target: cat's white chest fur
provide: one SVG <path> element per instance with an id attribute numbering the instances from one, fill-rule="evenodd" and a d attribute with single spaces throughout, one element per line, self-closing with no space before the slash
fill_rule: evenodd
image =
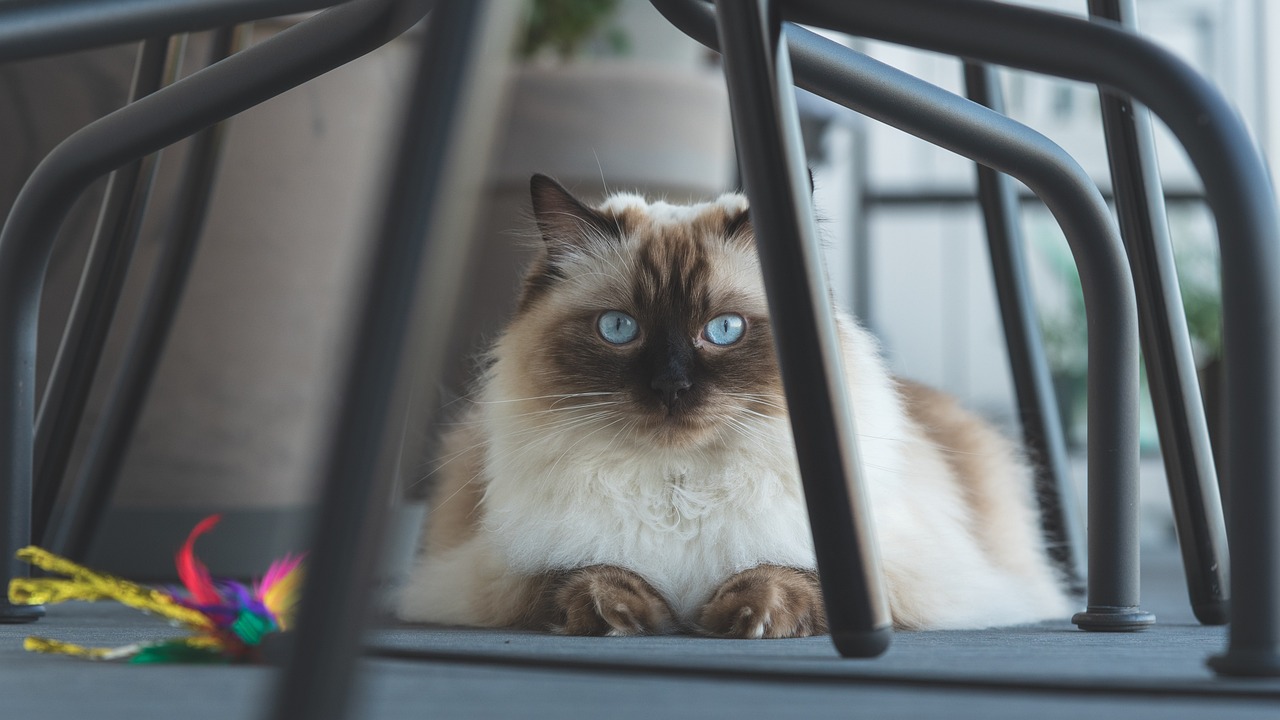
<path id="1" fill-rule="evenodd" d="M 668 601 L 678 617 L 688 622 L 721 582 L 734 573 L 764 563 L 813 569 L 814 553 L 793 453 L 772 447 L 692 454 L 657 451 L 638 458 L 634 450 L 611 452 L 607 446 L 581 454 L 571 468 L 557 461 L 567 440 L 548 436 L 541 444 L 540 458 L 527 457 L 521 475 L 495 475 L 486 490 L 483 530 L 503 563 L 515 571 L 529 574 L 601 564 L 630 568 L 650 582 Z M 503 455 L 501 442 L 490 449 L 494 459 Z"/>
<path id="2" fill-rule="evenodd" d="M 403 591 L 398 613 L 409 621 L 544 627 L 566 609 L 546 575 L 596 565 L 621 566 L 647 581 L 687 625 L 722 583 L 739 571 L 766 564 L 813 570 L 815 559 L 792 437 L 770 339 L 767 301 L 742 195 L 727 195 L 709 204 L 677 207 L 628 194 L 611 196 L 598 210 L 587 207 L 549 179 L 538 176 L 530 182 L 535 214 L 546 247 L 527 277 L 517 316 L 495 343 L 467 421 L 455 432 L 428 529 L 428 548 Z M 950 403 L 913 391 L 911 404 L 878 355 L 876 341 L 839 311 L 836 316 L 865 496 L 894 623 L 904 628 L 969 628 L 1032 621 L 1065 613 L 1067 606 L 1042 549 L 1030 496 L 1030 473 L 998 434 Z M 736 315 L 739 335 L 720 343 L 712 337 L 716 319 Z M 691 386 L 685 425 L 669 425 L 677 391 Z M 629 335 L 618 335 L 601 321 L 612 312 L 630 320 Z"/>

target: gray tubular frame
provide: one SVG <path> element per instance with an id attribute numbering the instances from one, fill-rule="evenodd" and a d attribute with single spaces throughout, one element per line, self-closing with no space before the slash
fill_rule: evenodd
<path id="1" fill-rule="evenodd" d="M 991 265 L 1026 450 L 1037 469 L 1036 495 L 1040 511 L 1041 529 L 1048 543 L 1049 553 L 1073 591 L 1085 589 L 1083 563 L 1086 553 L 1083 524 L 1078 511 L 1075 486 L 1068 470 L 1065 440 L 1040 331 L 1040 325 L 1028 279 L 1019 205 L 1011 177 L 981 164 L 976 164 L 978 196 L 983 213 Z M 997 69 L 981 63 L 964 62 L 966 97 L 1003 115 L 1003 100 Z"/>
<path id="2" fill-rule="evenodd" d="M 54 236 L 75 199 L 94 180 L 131 161 L 158 150 L 367 53 L 400 34 L 424 15 L 430 3 L 420 0 L 356 0 L 323 13 L 94 122 L 67 138 L 42 161 L 23 187 L 0 234 L 0 372 L 0 377 L 11 392 L 0 393 L 0 491 L 5 509 L 0 514 L 0 561 L 6 586 L 10 578 L 25 575 L 27 569 L 14 558 L 15 551 L 30 542 L 30 525 L 35 368 L 35 341 L 38 304 Z M 38 618 L 41 608 L 10 605 L 6 600 L 0 603 L 0 621 L 20 622 Z M 241 18 L 231 17 L 225 24 L 239 22 Z"/>
<path id="3" fill-rule="evenodd" d="M 98 419 L 91 432 L 81 464 L 51 514 L 42 544 L 46 549 L 83 564 L 114 493 L 121 468 L 173 322 L 200 241 L 217 172 L 225 125 L 219 124 L 201 130 L 191 138 L 170 221 L 162 237 L 159 255 L 156 259 L 138 315 L 123 352 L 122 360 Z M 238 28 L 233 26 L 216 29 L 210 36 L 208 66 L 224 59 L 237 50 Z"/>
<path id="4" fill-rule="evenodd" d="M 206 29 L 334 6 L 344 0 L 5 0 L 0 6 L 0 62 L 8 62 Z"/>
<path id="5" fill-rule="evenodd" d="M 1212 668 L 1223 675 L 1280 676 L 1280 473 L 1280 325 L 1280 223 L 1266 168 L 1243 122 L 1217 89 L 1176 56 L 1110 22 L 1085 20 L 982 0 L 865 0 L 855 3 L 830 3 L 817 0 L 787 0 L 784 11 L 788 18 L 859 35 L 1102 85 L 1131 96 L 1163 120 L 1188 153 L 1201 178 L 1217 223 L 1223 279 L 1224 353 L 1227 422 L 1223 474 L 1229 487 L 1227 514 L 1228 538 L 1232 553 L 1230 628 L 1227 652 L 1209 660 Z M 1105 398 L 1090 384 L 1091 400 Z"/>
<path id="6" fill-rule="evenodd" d="M 1157 425 L 1191 605 L 1198 620 L 1205 624 L 1225 624 L 1228 619 L 1229 561 L 1218 479 L 1175 266 L 1150 117 L 1146 109 L 1124 96 L 1100 89 L 1102 115 L 1117 211 L 1136 286 L 1139 303 L 1140 334 Z M 1132 0 L 1089 0 L 1090 14 L 1134 27 L 1136 11 Z"/>
<path id="7" fill-rule="evenodd" d="M 69 461 L 75 439 L 139 235 L 159 160 L 159 152 L 130 163 L 110 174 L 100 214 L 72 304 L 36 415 L 32 516 L 32 539 L 43 544 L 45 533 Z M 176 78 L 182 49 L 171 50 L 171 38 L 151 38 L 141 42 L 130 93 L 130 103 L 152 93 Z"/>
<path id="8" fill-rule="evenodd" d="M 1022 180 L 1043 200 L 1063 229 L 1082 279 L 1089 335 L 1090 439 L 1088 462 L 1090 499 L 1088 611 L 1073 618 L 1084 629 L 1137 630 L 1150 625 L 1154 618 L 1139 609 L 1138 462 L 1138 336 L 1136 302 L 1131 278 L 1116 224 L 1095 184 L 1067 153 L 1042 135 L 1010 119 L 798 27 L 787 24 L 785 30 L 798 85 L 856 111 Z M 653 4 L 681 30 L 709 46 L 710 8 L 692 0 L 653 0 Z"/>
<path id="9" fill-rule="evenodd" d="M 381 547 L 392 496 L 392 476 L 380 462 L 400 429 L 394 425 L 395 392 L 404 371 L 436 380 L 446 368 L 447 343 L 432 340 L 448 336 L 462 298 L 471 251 L 470 228 L 477 211 L 497 119 L 503 65 L 491 59 L 506 57 L 519 6 L 507 0 L 439 0 L 430 16 L 394 150 L 392 172 L 372 239 L 374 243 L 359 295 L 345 370 L 329 433 L 322 492 L 291 658 L 280 679 L 271 717 L 281 719 L 336 720 L 347 715 L 360 640 L 367 620 L 375 569 L 383 565 Z M 422 406 L 434 406 L 435 391 L 427 390 Z"/>
<path id="10" fill-rule="evenodd" d="M 814 221 L 786 42 L 770 0 L 722 0 L 717 3 L 718 26 L 740 168 L 750 203 L 750 215 L 763 272 L 774 337 L 795 442 L 832 642 L 843 657 L 869 657 L 882 653 L 889 645 L 891 620 L 864 493 L 844 369 Z"/>

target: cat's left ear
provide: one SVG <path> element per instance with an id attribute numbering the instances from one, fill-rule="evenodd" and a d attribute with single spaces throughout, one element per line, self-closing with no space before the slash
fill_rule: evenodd
<path id="1" fill-rule="evenodd" d="M 723 236 L 729 240 L 751 239 L 752 228 L 748 209 L 744 209 L 726 218 Z M 811 168 L 806 167 L 809 181 L 809 188 L 812 196 L 815 188 L 813 172 Z"/>
<path id="2" fill-rule="evenodd" d="M 607 217 L 580 201 L 556 181 L 546 175 L 536 174 L 531 179 L 530 187 L 533 213 L 539 229 L 549 251 L 554 255 L 559 250 L 581 249 L 590 244 L 605 239 L 617 238 L 619 234 L 617 222 Z"/>
<path id="3" fill-rule="evenodd" d="M 723 236 L 726 240 L 733 241 L 737 241 L 742 240 L 749 241 L 753 238 L 749 212 L 749 209 L 743 209 L 731 215 L 726 218 Z"/>

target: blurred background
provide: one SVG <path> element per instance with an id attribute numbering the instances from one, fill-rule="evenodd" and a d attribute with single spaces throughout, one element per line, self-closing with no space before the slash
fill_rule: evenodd
<path id="1" fill-rule="evenodd" d="M 224 512 L 224 528 L 200 542 L 215 573 L 259 573 L 269 559 L 300 546 L 319 471 L 315 465 L 342 353 L 353 284 L 364 255 L 380 170 L 389 154 L 414 33 L 404 39 L 229 121 L 219 177 L 196 265 L 91 564 L 143 579 L 170 573 L 172 551 L 199 517 Z M 587 199 L 622 188 L 677 201 L 704 197 L 737 187 L 728 107 L 717 57 L 669 26 L 645 0 L 539 0 L 529 3 L 530 27 L 511 57 L 505 119 L 499 132 L 478 228 L 474 280 L 459 332 L 447 339 L 456 362 L 442 386 L 447 400 L 463 395 L 476 350 L 497 332 L 511 308 L 532 227 L 526 207 L 529 175 L 548 173 Z M 896 373 L 941 387 L 1017 436 L 1013 394 L 975 188 L 975 168 L 966 160 L 801 92 L 806 145 L 836 298 L 876 333 Z M 1280 150 L 1280 49 L 1265 39 L 1280 35 L 1280 10 L 1263 0 L 1138 0 L 1139 29 L 1202 71 L 1232 99 L 1269 159 Z M 5 213 L 38 160 L 68 133 L 124 103 L 136 51 L 133 45 L 0 67 L 0 211 Z M 1085 330 L 1078 281 L 1059 228 L 1038 200 L 1022 188 L 1022 222 L 1042 326 L 1073 456 L 1083 460 Z M 1198 363 L 1212 379 L 1220 344 L 1217 251 L 1199 180 L 1163 126 L 1157 126 L 1159 155 L 1182 288 Z M 1002 76 L 1008 113 L 1062 144 L 1110 192 L 1096 88 L 1008 70 Z M 170 222 L 165 201 L 183 153 L 181 145 L 163 154 L 156 192 L 85 425 L 92 423 L 113 378 L 138 297 Z M 100 187 L 87 194 L 61 235 L 41 308 L 40 373 L 48 371 L 102 196 Z M 957 59 L 847 38 L 851 46 L 953 92 L 964 93 Z M 1166 494 L 1148 406 L 1143 431 L 1144 534 L 1149 542 L 1171 541 Z M 433 427 L 411 422 L 401 469 L 405 499 L 423 494 Z M 1021 3 L 1084 16 L 1086 0 L 1033 0 Z M 407 553 L 417 522 L 415 502 L 407 502 L 400 545 Z M 186 72 L 200 67 L 205 37 L 188 42 Z M 258 23 L 253 36 L 261 40 L 302 18 Z"/>

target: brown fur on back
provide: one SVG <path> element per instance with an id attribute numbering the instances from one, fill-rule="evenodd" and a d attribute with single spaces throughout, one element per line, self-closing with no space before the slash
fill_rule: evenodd
<path id="1" fill-rule="evenodd" d="M 433 490 L 429 518 L 424 536 L 423 549 L 430 553 L 444 552 L 469 540 L 478 529 L 483 491 L 483 459 L 484 447 L 480 430 L 473 422 L 469 426 L 446 435 L 442 448 L 442 462 L 454 466 L 439 474 L 440 482 Z"/>
<path id="2" fill-rule="evenodd" d="M 969 507 L 973 521 L 971 531 L 983 548 L 998 564 L 1018 573 L 1030 572 L 1044 562 L 1040 545 L 1028 545 L 1025 528 L 1037 526 L 1038 520 L 1031 509 L 1030 486 L 1026 481 L 1030 471 L 1011 443 L 988 424 L 962 407 L 954 398 L 930 387 L 908 380 L 898 379 L 899 387 L 907 413 L 919 426 L 928 440 L 936 446 L 951 469 Z M 1022 471 L 1018 477 L 1011 478 L 1008 470 L 1012 466 Z"/>

